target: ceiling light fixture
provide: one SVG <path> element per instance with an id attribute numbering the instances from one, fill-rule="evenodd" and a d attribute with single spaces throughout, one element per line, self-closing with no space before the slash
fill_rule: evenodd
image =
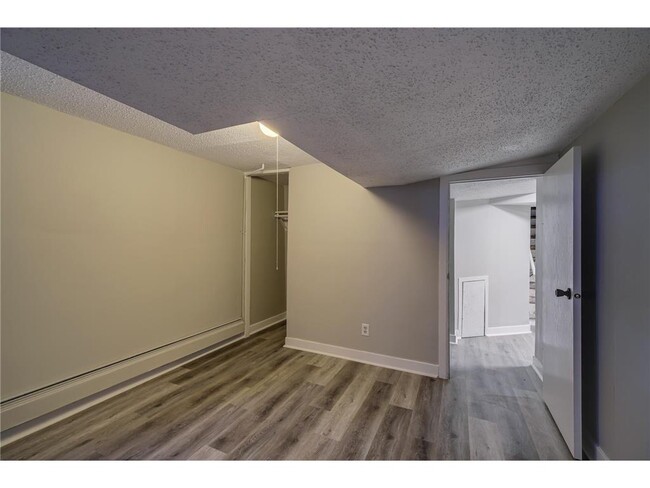
<path id="1" fill-rule="evenodd" d="M 276 138 L 279 136 L 277 133 L 270 129 L 260 122 L 258 122 L 259 126 L 260 129 L 263 134 L 269 137 Z"/>

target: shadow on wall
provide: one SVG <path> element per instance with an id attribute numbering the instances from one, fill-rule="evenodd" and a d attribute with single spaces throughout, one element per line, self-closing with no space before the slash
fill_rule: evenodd
<path id="1" fill-rule="evenodd" d="M 587 435 L 594 439 L 599 439 L 598 424 L 599 413 L 598 404 L 599 395 L 598 386 L 599 371 L 598 350 L 598 332 L 599 328 L 597 311 L 598 295 L 598 276 L 597 257 L 600 251 L 598 240 L 598 216 L 599 212 L 597 196 L 599 187 L 597 174 L 602 173 L 599 157 L 601 150 L 596 146 L 587 153 L 583 153 L 582 176 L 582 325 L 582 400 L 583 436 Z"/>
<path id="2" fill-rule="evenodd" d="M 439 179 L 434 179 L 405 185 L 397 186 L 375 187 L 367 188 L 368 191 L 394 209 L 399 212 L 422 228 L 430 229 L 437 237 L 439 220 Z"/>
<path id="3" fill-rule="evenodd" d="M 399 261 L 405 258 L 399 254 L 406 252 L 421 256 L 424 249 L 430 259 L 421 263 L 424 268 L 429 265 L 432 279 L 428 283 L 429 290 L 425 291 L 425 295 L 431 297 L 431 304 L 434 304 L 429 317 L 437 338 L 438 316 L 437 305 L 439 272 L 438 265 L 439 241 L 439 179 L 433 179 L 406 185 L 368 188 L 369 192 L 402 218 L 403 224 L 402 231 L 417 238 L 418 245 L 410 249 L 401 248 L 395 252 L 394 260 Z M 389 232 L 400 232 L 399 228 L 392 227 Z M 386 235 L 385 241 L 390 241 L 392 236 Z M 394 290 L 398 293 L 404 290 Z M 421 266 L 420 271 L 424 270 Z"/>

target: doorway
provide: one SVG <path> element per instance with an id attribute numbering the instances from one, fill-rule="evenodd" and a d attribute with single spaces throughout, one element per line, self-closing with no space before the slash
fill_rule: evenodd
<path id="1" fill-rule="evenodd" d="M 478 459 L 569 459 L 571 455 L 553 418 L 545 406 L 542 379 L 532 367 L 536 343 L 536 234 L 537 176 L 528 176 L 517 178 L 499 178 L 449 183 L 449 207 L 448 272 L 449 336 L 450 380 L 447 387 L 462 399 L 457 429 L 467 431 L 471 450 Z"/>
<path id="2" fill-rule="evenodd" d="M 439 377 L 450 380 L 450 369 L 456 370 L 450 382 L 473 392 L 484 391 L 483 400 L 468 398 L 469 406 L 492 409 L 495 398 L 506 406 L 516 400 L 506 412 L 502 412 L 504 428 L 512 418 L 510 413 L 534 420 L 551 419 L 552 426 L 539 431 L 547 433 L 554 429 L 564 440 L 563 447 L 576 459 L 582 458 L 581 387 L 581 149 L 573 146 L 559 158 L 549 156 L 536 160 L 444 177 L 440 179 L 439 268 L 449 273 L 439 273 L 439 336 L 453 339 L 438 341 L 439 363 Z M 500 364 L 487 366 L 483 360 L 490 351 L 473 351 L 467 347 L 458 347 L 455 357 L 460 359 L 452 369 L 450 363 L 452 343 L 456 332 L 455 301 L 457 296 L 454 277 L 455 221 L 454 214 L 457 208 L 451 194 L 452 184 L 483 181 L 535 177 L 539 183 L 535 213 L 535 317 L 530 329 L 534 331 L 534 358 L 544 358 L 539 368 L 513 364 L 514 355 L 501 343 L 493 352 Z M 466 370 L 460 365 L 469 363 L 463 356 L 469 351 L 470 366 Z M 486 411 L 478 411 L 476 420 L 485 419 Z M 538 415 L 530 416 L 529 408 L 534 408 Z M 532 425 L 530 432 L 540 429 L 540 425 Z M 498 428 L 496 417 L 490 428 Z"/>
<path id="3" fill-rule="evenodd" d="M 461 358 L 454 358 L 454 353 L 463 348 L 478 348 L 485 351 L 498 347 L 517 359 L 517 364 L 523 367 L 532 366 L 535 346 L 535 297 L 536 207 L 537 177 L 502 179 L 454 183 L 450 184 L 450 295 L 454 296 L 450 301 L 452 326 L 450 334 L 452 365 L 458 365 Z M 473 345 L 459 345 L 463 341 L 475 341 Z"/>
<path id="4" fill-rule="evenodd" d="M 276 170 L 262 170 L 250 172 L 245 175 L 244 275 L 243 306 L 246 337 L 283 322 L 286 318 L 286 280 L 287 260 L 289 184 L 289 168 Z"/>

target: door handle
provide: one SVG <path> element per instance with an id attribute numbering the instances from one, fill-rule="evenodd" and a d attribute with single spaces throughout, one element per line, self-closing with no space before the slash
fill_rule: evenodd
<path id="1" fill-rule="evenodd" d="M 556 289 L 555 292 L 555 296 L 558 297 L 563 297 L 563 296 L 570 300 L 572 297 L 572 295 L 571 288 L 567 288 L 567 290 Z"/>

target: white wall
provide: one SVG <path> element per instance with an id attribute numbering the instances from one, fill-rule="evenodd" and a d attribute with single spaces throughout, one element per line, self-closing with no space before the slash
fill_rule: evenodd
<path id="1" fill-rule="evenodd" d="M 288 292 L 288 337 L 348 348 L 433 364 L 437 363 L 438 201 L 438 180 L 403 186 L 366 189 L 324 165 L 295 167 L 290 172 Z M 371 324 L 370 337 L 360 336 L 361 322 Z"/>
<path id="2" fill-rule="evenodd" d="M 515 205 L 500 206 L 494 205 L 488 200 L 456 201 L 455 213 L 454 282 L 456 289 L 456 322 L 458 327 L 458 278 L 487 275 L 489 282 L 488 313 L 488 334 L 508 332 L 502 327 L 525 326 L 529 325 L 529 260 L 530 238 L 530 207 Z"/>

